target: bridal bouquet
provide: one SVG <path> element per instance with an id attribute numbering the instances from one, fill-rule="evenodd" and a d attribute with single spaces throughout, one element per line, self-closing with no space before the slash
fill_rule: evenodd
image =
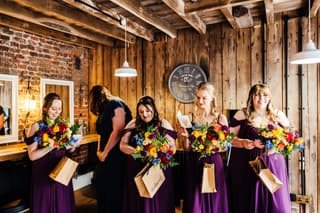
<path id="1" fill-rule="evenodd" d="M 303 149 L 303 140 L 300 136 L 298 132 L 292 128 L 287 127 L 283 128 L 283 127 L 277 125 L 269 124 L 267 127 L 263 128 L 259 128 L 259 134 L 261 138 L 262 143 L 265 145 L 265 149 L 268 150 L 273 149 L 276 153 L 280 153 L 284 155 L 288 155 L 292 154 L 295 150 L 299 150 Z"/>
<path id="2" fill-rule="evenodd" d="M 208 156 L 217 152 L 221 152 L 229 150 L 232 147 L 231 142 L 234 136 L 232 132 L 230 132 L 230 130 L 228 126 L 226 126 L 222 125 L 218 123 L 216 124 L 211 126 L 205 125 L 195 125 L 192 127 L 192 131 L 190 136 L 189 137 L 190 142 L 191 140 L 191 145 L 192 151 L 201 153 L 200 154 L 200 158 Z"/>
<path id="3" fill-rule="evenodd" d="M 78 130 L 81 126 L 78 124 L 71 125 L 69 121 L 58 118 L 53 122 L 47 117 L 45 121 L 41 121 L 39 124 L 39 128 L 35 134 L 35 141 L 36 141 L 43 147 L 50 146 L 48 145 L 55 147 L 59 149 L 77 145 L 81 140 L 81 135 L 77 134 Z M 53 143 L 52 145 L 50 142 L 51 140 Z"/>
<path id="4" fill-rule="evenodd" d="M 171 167 L 177 165 L 177 163 L 173 157 L 176 151 L 176 150 L 171 148 L 168 139 L 165 135 L 161 135 L 159 131 L 155 129 L 151 126 L 147 130 L 146 132 L 141 132 L 134 135 L 134 138 L 136 142 L 136 153 L 132 154 L 133 158 L 136 159 L 140 158 L 144 162 L 149 162 L 153 165 L 160 165 L 161 168 L 166 168 Z"/>

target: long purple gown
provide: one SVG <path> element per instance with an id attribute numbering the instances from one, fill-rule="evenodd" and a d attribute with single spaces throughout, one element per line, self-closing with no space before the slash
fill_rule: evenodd
<path id="1" fill-rule="evenodd" d="M 75 213 L 76 211 L 74 195 L 72 181 L 66 186 L 53 180 L 48 176 L 51 171 L 59 162 L 62 157 L 66 155 L 66 149 L 59 149 L 61 150 L 54 149 L 41 158 L 32 162 L 31 192 L 30 205 L 30 213 Z M 33 143 L 32 136 L 31 139 L 25 141 L 29 144 Z"/>
<path id="2" fill-rule="evenodd" d="M 140 196 L 133 178 L 143 169 L 146 164 L 141 162 L 139 159 L 135 160 L 132 156 L 128 155 L 126 161 L 126 169 L 124 190 L 123 213 L 175 213 L 174 198 L 173 177 L 173 173 L 172 168 L 168 168 L 164 170 L 165 180 L 156 193 L 152 198 L 145 198 Z M 134 147 L 136 146 L 136 142 L 132 136 L 128 144 Z M 133 136 L 137 132 L 134 130 L 130 130 Z"/>
<path id="3" fill-rule="evenodd" d="M 223 162 L 220 153 L 216 153 L 204 158 L 199 160 L 200 153 L 190 151 L 187 156 L 185 164 L 186 169 L 185 170 L 185 195 L 183 203 L 183 213 L 228 213 L 227 187 L 225 178 Z M 216 192 L 212 193 L 201 193 L 201 186 L 203 167 L 205 162 L 208 163 L 214 163 L 215 179 L 216 188 Z"/>
<path id="4" fill-rule="evenodd" d="M 235 213 L 291 213 L 290 204 L 290 197 L 285 159 L 281 154 L 271 154 L 269 155 L 263 154 L 261 149 L 255 148 L 251 150 L 240 148 L 232 148 L 231 156 L 229 165 L 228 174 L 229 198 L 230 212 Z M 268 190 L 258 178 L 256 174 L 253 171 L 248 162 L 255 159 L 258 155 L 263 159 L 267 166 L 275 176 L 279 178 L 283 183 L 282 187 L 272 194 Z M 231 128 L 240 125 L 238 137 L 241 138 L 253 140 L 259 138 L 257 129 L 249 124 L 247 119 L 243 120 L 237 120 L 233 118 L 230 124 Z"/>

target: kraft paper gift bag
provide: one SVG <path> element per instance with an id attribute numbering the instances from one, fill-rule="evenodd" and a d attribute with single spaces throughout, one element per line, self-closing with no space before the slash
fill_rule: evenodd
<path id="1" fill-rule="evenodd" d="M 250 166 L 252 167 L 254 171 L 263 183 L 271 193 L 273 193 L 279 189 L 282 185 L 283 184 L 269 169 L 265 164 L 263 160 L 258 156 L 255 160 L 251 161 L 249 161 Z"/>
<path id="2" fill-rule="evenodd" d="M 71 159 L 67 157 L 63 157 L 54 169 L 50 172 L 49 177 L 58 182 L 67 186 L 69 183 L 74 174 L 78 166 L 78 162 L 74 161 Z"/>
<path id="3" fill-rule="evenodd" d="M 202 181 L 201 192 L 204 193 L 212 193 L 216 192 L 215 181 L 215 175 L 214 168 L 214 164 L 205 163 L 204 165 L 202 177 Z"/>
<path id="4" fill-rule="evenodd" d="M 134 179 L 138 190 L 141 197 L 152 198 L 158 190 L 165 180 L 165 177 L 163 171 L 160 167 L 160 165 L 152 166 L 154 165 L 148 164 L 135 176 L 135 178 Z"/>

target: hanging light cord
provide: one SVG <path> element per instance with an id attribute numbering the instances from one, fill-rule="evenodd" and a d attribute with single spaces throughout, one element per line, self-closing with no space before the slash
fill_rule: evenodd
<path id="1" fill-rule="evenodd" d="M 124 23 L 125 27 L 124 25 L 125 29 L 125 61 L 127 61 L 127 32 L 126 21 L 124 18 Z"/>
<path id="2" fill-rule="evenodd" d="M 312 40 L 311 39 L 311 25 L 310 10 L 310 0 L 308 2 L 308 41 Z"/>

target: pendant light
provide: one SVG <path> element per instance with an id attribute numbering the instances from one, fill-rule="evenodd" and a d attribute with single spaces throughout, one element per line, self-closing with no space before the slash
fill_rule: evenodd
<path id="1" fill-rule="evenodd" d="M 320 63 L 320 50 L 316 48 L 314 43 L 311 39 L 311 30 L 310 11 L 310 0 L 308 2 L 308 42 L 306 48 L 302 51 L 297 53 L 292 57 L 291 64 L 311 64 Z"/>
<path id="2" fill-rule="evenodd" d="M 137 76 L 137 72 L 135 68 L 131 68 L 127 60 L 127 36 L 126 23 L 126 19 L 122 18 L 121 18 L 120 22 L 122 26 L 123 24 L 125 28 L 125 60 L 122 66 L 122 67 L 115 69 L 115 76 L 122 77 L 133 77 Z"/>

